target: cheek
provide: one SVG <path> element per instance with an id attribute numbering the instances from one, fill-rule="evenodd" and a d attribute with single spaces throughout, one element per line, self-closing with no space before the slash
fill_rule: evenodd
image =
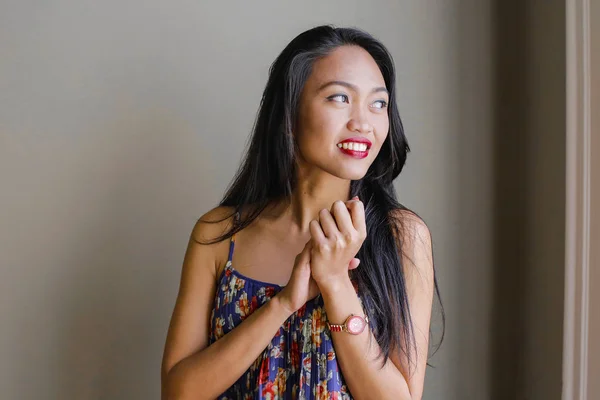
<path id="1" fill-rule="evenodd" d="M 382 147 L 389 133 L 389 121 L 387 117 L 385 119 L 383 118 L 379 121 L 376 122 L 375 129 L 375 134 L 380 148 Z"/>
<path id="2" fill-rule="evenodd" d="M 344 126 L 344 119 L 339 110 L 333 110 L 322 107 L 312 107 L 300 115 L 301 120 L 298 138 L 300 149 L 308 149 L 312 150 L 328 148 L 323 144 L 332 144 L 338 134 Z"/>

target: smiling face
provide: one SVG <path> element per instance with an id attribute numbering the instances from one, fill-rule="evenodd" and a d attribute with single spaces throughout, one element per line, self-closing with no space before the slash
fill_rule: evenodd
<path id="1" fill-rule="evenodd" d="M 342 179 L 357 180 L 364 177 L 380 150 L 387 136 L 389 128 L 388 109 L 389 96 L 384 79 L 375 61 L 367 51 L 357 46 L 342 46 L 314 63 L 311 74 L 307 80 L 300 99 L 296 137 L 299 150 L 299 163 L 302 168 L 306 164 L 313 166 Z"/>

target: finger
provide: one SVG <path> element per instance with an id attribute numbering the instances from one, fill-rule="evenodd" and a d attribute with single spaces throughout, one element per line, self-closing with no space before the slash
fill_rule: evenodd
<path id="1" fill-rule="evenodd" d="M 360 260 L 357 258 L 353 258 L 350 262 L 348 268 L 350 270 L 356 269 L 359 265 L 360 264 Z"/>
<path id="2" fill-rule="evenodd" d="M 311 246 L 311 241 L 308 241 L 302 251 L 297 255 L 296 260 L 296 265 L 301 266 L 308 264 L 309 264 L 310 260 L 310 256 L 311 252 L 310 252 L 312 245 Z"/>
<path id="3" fill-rule="evenodd" d="M 347 201 L 346 205 L 349 211 L 352 221 L 354 228 L 359 232 L 366 236 L 366 226 L 365 219 L 364 204 L 359 200 L 352 200 L 348 202 Z"/>
<path id="4" fill-rule="evenodd" d="M 353 198 L 349 200 L 344 202 L 347 206 L 351 204 L 352 202 L 359 201 L 359 197 L 358 196 L 354 196 Z"/>
<path id="5" fill-rule="evenodd" d="M 359 201 L 359 200 L 358 196 L 356 196 L 351 199 L 344 202 L 347 206 L 354 202 Z"/>
<path id="6" fill-rule="evenodd" d="M 332 207 L 332 212 L 335 218 L 335 220 L 338 229 L 342 234 L 347 235 L 353 232 L 355 229 L 353 225 L 351 216 L 347 207 L 345 203 L 341 201 L 336 201 Z"/>
<path id="7" fill-rule="evenodd" d="M 317 242 L 324 242 L 327 240 L 325 235 L 322 229 L 320 223 L 316 220 L 314 220 L 310 222 L 309 227 L 312 239 Z"/>
<path id="8" fill-rule="evenodd" d="M 356 195 L 355 197 L 350 200 L 344 202 L 349 211 L 351 205 L 360 201 Z"/>
<path id="9" fill-rule="evenodd" d="M 319 222 L 321 226 L 322 230 L 326 237 L 326 238 L 331 239 L 336 238 L 339 232 L 334 218 L 331 214 L 328 209 L 323 209 L 319 214 Z"/>

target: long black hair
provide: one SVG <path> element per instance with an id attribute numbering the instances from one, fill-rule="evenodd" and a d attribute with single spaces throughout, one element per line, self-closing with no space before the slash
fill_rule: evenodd
<path id="1" fill-rule="evenodd" d="M 389 133 L 378 155 L 363 178 L 351 182 L 350 196 L 358 196 L 365 204 L 367 236 L 357 256 L 361 261 L 360 267 L 352 271 L 352 277 L 356 280 L 385 363 L 391 351 L 401 351 L 410 362 L 415 343 L 402 263 L 400 243 L 402 220 L 394 216 L 401 210 L 415 214 L 397 201 L 393 181 L 403 169 L 409 149 L 396 103 L 395 74 L 393 59 L 385 47 L 367 32 L 352 28 L 341 28 L 325 25 L 306 30 L 291 41 L 270 67 L 268 81 L 264 90 L 250 142 L 243 162 L 220 204 L 232 208 L 234 214 L 241 216 L 226 233 L 215 239 L 213 243 L 227 239 L 253 222 L 269 205 L 281 200 L 289 199 L 295 189 L 297 150 L 293 132 L 297 122 L 300 95 L 316 60 L 329 54 L 338 47 L 346 45 L 360 46 L 371 55 L 379 67 L 389 93 Z M 439 288 L 434 274 L 435 291 L 439 299 Z"/>

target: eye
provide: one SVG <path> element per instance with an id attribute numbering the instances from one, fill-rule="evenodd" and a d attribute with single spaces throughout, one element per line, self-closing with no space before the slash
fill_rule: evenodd
<path id="1" fill-rule="evenodd" d="M 386 101 L 382 100 L 378 100 L 373 103 L 374 108 L 382 109 L 386 108 L 388 104 Z"/>
<path id="2" fill-rule="evenodd" d="M 348 103 L 348 96 L 344 94 L 334 94 L 336 95 L 329 96 L 327 99 L 331 101 L 342 102 Z"/>

